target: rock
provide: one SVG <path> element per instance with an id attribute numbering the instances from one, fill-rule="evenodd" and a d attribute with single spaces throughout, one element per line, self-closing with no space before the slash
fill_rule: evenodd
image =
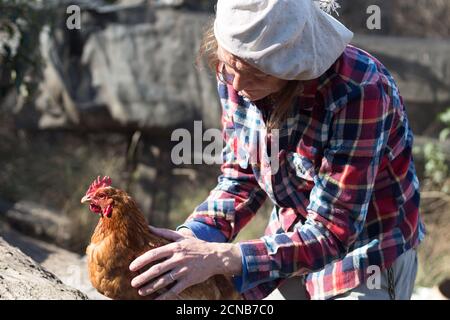
<path id="1" fill-rule="evenodd" d="M 160 7 L 158 8 L 164 7 L 183 8 L 187 8 L 193 10 L 199 10 L 203 11 L 214 12 L 214 8 L 216 4 L 216 1 L 206 0 L 153 0 L 152 4 L 156 7 Z"/>
<path id="2" fill-rule="evenodd" d="M 168 10 L 157 10 L 155 23 L 128 27 L 110 25 L 102 32 L 91 37 L 86 44 L 83 59 L 84 63 L 91 66 L 93 83 L 100 92 L 108 94 L 102 96 L 113 118 L 122 123 L 136 123 L 139 128 L 175 128 L 180 126 L 191 125 L 194 120 L 204 120 L 204 127 L 213 127 L 219 124 L 220 110 L 215 87 L 215 80 L 205 70 L 201 71 L 196 70 L 194 62 L 202 31 L 208 19 L 206 14 Z M 105 63 L 116 57 L 120 51 L 121 55 L 113 64 Z"/>
<path id="3" fill-rule="evenodd" d="M 65 26 L 66 12 L 59 7 L 57 28 L 51 33 L 44 31 L 40 37 L 46 66 L 39 96 L 34 100 L 35 104 L 18 108 L 17 120 L 21 127 L 27 128 L 130 132 L 140 130 L 151 135 L 161 131 L 170 132 L 175 128 L 183 127 L 190 128 L 194 120 L 203 120 L 203 128 L 220 127 L 220 109 L 214 77 L 206 70 L 197 70 L 194 63 L 203 31 L 210 18 L 211 8 L 205 5 L 205 1 L 187 0 L 133 1 L 124 1 L 111 5 L 103 1 L 90 2 L 78 0 L 81 10 L 81 30 L 68 30 Z M 369 51 L 388 67 L 397 81 L 406 103 L 412 128 L 416 134 L 435 134 L 436 114 L 450 105 L 450 46 L 446 40 L 405 37 L 433 35 L 448 24 L 431 18 L 433 13 L 444 14 L 450 7 L 446 1 L 436 0 L 426 4 L 422 1 L 414 0 L 421 9 L 414 13 L 409 0 L 394 4 L 379 0 L 373 3 L 368 0 L 361 4 L 343 4 L 340 19 L 348 24 L 357 33 L 353 43 Z M 364 14 L 369 4 L 377 4 L 382 8 L 383 29 L 379 32 L 368 32 L 365 24 L 368 16 Z M 403 24 L 409 32 L 395 33 L 410 16 L 415 22 L 414 26 Z M 426 22 L 431 33 L 414 33 L 418 25 Z M 360 17 L 359 27 L 355 26 L 355 16 Z M 204 10 L 199 8 L 209 8 L 210 12 Z"/>
<path id="4" fill-rule="evenodd" d="M 21 201 L 14 203 L 9 203 L 0 199 L 0 214 L 2 215 L 2 219 L 17 230 L 34 237 L 41 239 L 63 246 L 67 244 L 70 237 L 70 222 L 68 218 L 52 210 L 34 202 L 25 201 Z"/>
<path id="5" fill-rule="evenodd" d="M 220 125 L 220 108 L 216 90 L 215 78 L 205 69 L 199 71 L 194 64 L 203 30 L 210 17 L 205 12 L 167 8 L 158 9 L 143 3 L 132 6 L 103 6 L 82 8 L 81 30 L 68 30 L 63 27 L 54 31 L 51 36 L 48 30 L 42 33 L 41 40 L 43 55 L 46 62 L 43 81 L 40 87 L 40 94 L 35 100 L 35 105 L 24 106 L 19 110 L 18 122 L 22 127 L 48 129 L 103 130 L 127 131 L 132 130 L 154 131 L 163 129 L 169 131 L 173 128 L 192 125 L 194 120 L 203 120 L 205 127 L 216 127 Z M 29 114 L 36 114 L 35 119 L 30 119 Z M 66 18 L 61 14 L 60 19 Z"/>
<path id="6" fill-rule="evenodd" d="M 342 8 L 338 10 L 339 14 L 337 18 L 353 31 L 357 33 L 363 33 L 373 35 L 386 35 L 404 37 L 415 37 L 448 38 L 450 35 L 450 21 L 448 17 L 450 14 L 450 2 L 447 0 L 401 0 L 390 1 L 380 0 L 359 0 L 357 1 L 339 1 Z M 377 5 L 380 9 L 380 16 L 381 24 L 380 29 L 368 29 L 367 24 L 368 18 L 374 14 L 374 11 L 367 12 L 368 7 Z"/>
<path id="7" fill-rule="evenodd" d="M 179 7 L 185 4 L 186 1 L 184 0 L 155 0 L 154 3 L 156 6 L 161 7 Z"/>
<path id="8" fill-rule="evenodd" d="M 60 279 L 63 283 L 84 293 L 89 299 L 102 300 L 107 298 L 99 293 L 91 284 L 88 276 L 86 256 L 81 256 L 75 253 L 63 249 L 49 243 L 26 236 L 3 225 L 0 229 L 3 238 L 8 244 L 18 248 L 24 253 Z"/>
<path id="9" fill-rule="evenodd" d="M 425 103 L 429 104 L 439 102 L 450 102 L 450 43 L 446 42 L 429 39 L 402 38 L 394 37 L 357 35 L 354 39 L 353 43 L 367 50 L 372 54 L 380 59 L 389 69 L 393 73 L 401 88 L 402 94 L 405 99 L 419 103 Z"/>
<path id="10" fill-rule="evenodd" d="M 380 60 L 387 68 L 397 82 L 406 107 L 411 125 L 415 134 L 424 134 L 436 121 L 436 115 L 450 105 L 450 43 L 432 39 L 421 39 L 379 36 L 356 35 L 352 43 L 364 49 Z"/>
<path id="11" fill-rule="evenodd" d="M 10 245 L 0 237 L 0 257 L 1 255 L 0 266 L 1 273 L 0 280 L 0 299 L 4 300 L 9 299 L 17 299 L 32 300 L 36 299 L 57 300 L 86 300 L 88 296 L 77 290 L 66 285 L 53 274 L 48 271 L 18 249 Z"/>

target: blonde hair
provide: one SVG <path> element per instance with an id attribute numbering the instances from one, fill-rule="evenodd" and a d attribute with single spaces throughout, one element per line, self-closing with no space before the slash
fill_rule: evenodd
<path id="1" fill-rule="evenodd" d="M 298 95 L 301 85 L 300 81 L 294 80 L 290 80 L 279 92 L 272 94 L 271 99 L 275 103 L 274 110 L 269 117 L 267 125 L 267 130 L 270 131 L 273 129 L 279 129 L 288 116 L 294 101 Z M 211 21 L 205 30 L 201 43 L 197 57 L 196 62 L 197 67 L 201 68 L 203 59 L 205 59 L 208 67 L 210 68 L 212 72 L 217 72 L 217 68 L 220 62 L 220 61 L 217 55 L 218 43 L 214 34 L 213 21 Z"/>

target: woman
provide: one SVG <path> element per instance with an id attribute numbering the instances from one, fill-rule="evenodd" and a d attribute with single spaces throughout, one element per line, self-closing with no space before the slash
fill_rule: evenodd
<path id="1" fill-rule="evenodd" d="M 218 75 L 218 89 L 223 109 L 222 121 L 224 132 L 224 163 L 218 185 L 178 230 L 155 229 L 159 234 L 178 241 L 146 253 L 129 265 L 132 270 L 137 270 L 154 261 L 164 260 L 134 279 L 132 284 L 144 296 L 175 281 L 175 286 L 160 299 L 171 299 L 187 287 L 203 281 L 216 273 L 233 275 L 236 287 L 247 299 L 273 298 L 294 299 L 410 299 L 417 269 L 416 248 L 423 239 L 424 232 L 419 213 L 419 185 L 412 158 L 412 135 L 399 91 L 392 77 L 382 64 L 369 54 L 349 44 L 353 34 L 335 19 L 319 9 L 312 0 L 219 0 L 213 29 L 207 34 L 201 51 Z M 256 240 L 230 243 L 255 214 L 268 196 L 273 203 L 274 208 L 264 237 Z"/>

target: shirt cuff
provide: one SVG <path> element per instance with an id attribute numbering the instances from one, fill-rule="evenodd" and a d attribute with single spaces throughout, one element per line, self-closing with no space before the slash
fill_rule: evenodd
<path id="1" fill-rule="evenodd" d="M 235 287 L 241 294 L 249 290 L 254 288 L 262 283 L 274 280 L 273 274 L 268 268 L 267 264 L 270 263 L 268 258 L 269 254 L 264 241 L 262 240 L 252 240 L 239 243 L 242 257 L 242 274 L 239 276 L 233 276 L 233 282 Z"/>
<path id="2" fill-rule="evenodd" d="M 242 265 L 242 274 L 237 276 L 233 276 L 232 279 L 233 282 L 236 290 L 241 294 L 248 290 L 252 288 L 249 283 L 248 280 L 248 273 L 246 259 L 245 255 L 243 253 L 242 248 L 239 244 L 240 251 L 241 249 Z"/>
<path id="3" fill-rule="evenodd" d="M 218 242 L 222 243 L 227 242 L 226 238 L 220 230 L 204 223 L 193 220 L 185 223 L 181 225 L 176 228 L 177 231 L 182 228 L 187 228 L 191 230 L 196 238 L 206 241 L 211 242 Z"/>

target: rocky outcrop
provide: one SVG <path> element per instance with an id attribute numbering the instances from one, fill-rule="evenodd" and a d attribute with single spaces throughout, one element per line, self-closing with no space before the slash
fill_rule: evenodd
<path id="1" fill-rule="evenodd" d="M 16 299 L 33 300 L 37 299 L 56 300 L 83 300 L 88 299 L 86 295 L 79 291 L 66 285 L 53 274 L 48 271 L 18 249 L 10 245 L 0 237 L 0 299 Z"/>
<path id="2" fill-rule="evenodd" d="M 353 40 L 354 44 L 368 51 L 382 62 L 392 74 L 398 85 L 406 106 L 412 128 L 416 134 L 424 134 L 433 133 L 434 125 L 437 121 L 436 115 L 450 106 L 450 42 L 429 39 L 407 38 L 380 36 L 370 36 L 358 35 Z"/>
<path id="3" fill-rule="evenodd" d="M 65 26 L 66 13 L 59 14 L 60 26 L 52 33 L 43 31 L 41 39 L 43 55 L 46 62 L 39 94 L 34 105 L 23 106 L 18 121 L 22 126 L 44 129 L 58 129 L 131 131 L 138 130 L 154 132 L 192 124 L 194 120 L 203 120 L 205 128 L 219 125 L 220 109 L 216 92 L 215 80 L 206 69 L 197 70 L 195 60 L 203 30 L 209 19 L 208 13 L 197 11 L 162 7 L 158 9 L 146 3 L 130 5 L 100 6 L 87 5 L 82 2 L 81 29 L 68 30 Z"/>
<path id="4" fill-rule="evenodd" d="M 102 1 L 89 2 L 78 0 L 81 10 L 81 29 L 70 30 L 65 27 L 66 12 L 59 12 L 57 27 L 52 33 L 43 32 L 41 39 L 43 55 L 46 62 L 40 93 L 32 105 L 23 106 L 17 118 L 21 127 L 47 129 L 71 129 L 79 131 L 99 131 L 106 130 L 120 132 L 144 131 L 154 137 L 161 133 L 172 132 L 173 128 L 182 127 L 191 128 L 194 120 L 203 120 L 203 128 L 220 127 L 220 108 L 216 91 L 215 79 L 206 69 L 198 70 L 194 64 L 202 33 L 210 18 L 210 12 L 195 9 L 194 1 L 123 1 L 116 5 L 107 5 Z M 440 40 L 385 36 L 389 31 L 384 23 L 382 37 L 376 31 L 356 36 L 353 43 L 372 53 L 386 65 L 397 80 L 408 107 L 412 126 L 416 134 L 432 134 L 437 113 L 450 104 L 450 68 L 450 44 Z M 365 22 L 365 6 L 356 5 L 351 8 L 344 4 L 339 19 L 345 21 L 357 12 Z M 392 12 L 383 7 L 383 20 L 395 21 L 406 14 L 397 5 L 395 18 L 390 16 Z M 351 18 L 348 25 L 356 31 L 362 31 L 362 27 L 353 27 Z"/>
<path id="5" fill-rule="evenodd" d="M 339 11 L 339 19 L 345 23 L 349 28 L 358 33 L 362 33 L 372 35 L 379 35 L 405 37 L 415 37 L 446 38 L 450 37 L 450 21 L 448 17 L 450 14 L 450 2 L 447 0 L 396 0 L 392 1 L 378 0 L 369 0 L 347 1 L 338 1 L 342 7 Z M 381 29 L 370 30 L 367 26 L 367 21 L 374 11 L 367 12 L 369 7 L 376 5 L 380 9 Z"/>
<path id="6" fill-rule="evenodd" d="M 49 209 L 37 203 L 28 201 L 19 201 L 15 203 L 10 203 L 4 200 L 0 199 L 0 208 L 1 220 L 5 221 L 11 226 L 23 233 L 61 246 L 67 246 L 70 236 L 70 222 L 68 218 Z"/>
<path id="7" fill-rule="evenodd" d="M 68 251 L 57 246 L 22 234 L 6 225 L 0 225 L 0 233 L 5 241 L 9 245 L 21 250 L 25 254 L 41 266 L 50 272 L 66 285 L 78 290 L 87 296 L 89 299 L 102 300 L 107 298 L 100 294 L 91 284 L 88 275 L 86 256 L 81 256 L 78 254 Z"/>

